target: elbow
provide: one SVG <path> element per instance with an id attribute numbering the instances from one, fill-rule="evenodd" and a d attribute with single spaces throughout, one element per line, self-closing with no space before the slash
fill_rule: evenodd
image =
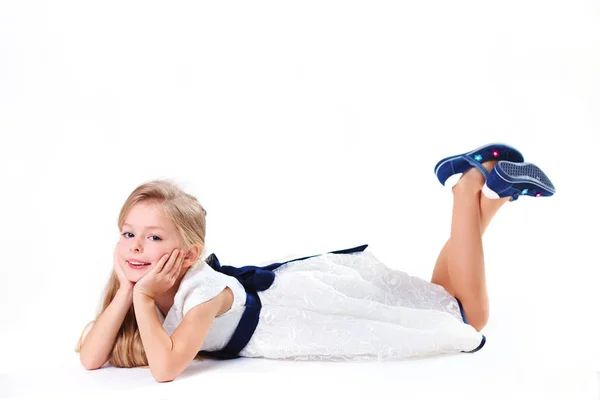
<path id="1" fill-rule="evenodd" d="M 177 375 L 167 372 L 158 372 L 152 371 L 152 374 L 155 380 L 160 383 L 170 382 L 176 379 Z"/>
<path id="2" fill-rule="evenodd" d="M 93 357 L 82 351 L 81 353 L 80 351 L 80 361 L 83 367 L 88 370 L 93 370 L 101 368 L 108 360 L 104 359 L 100 359 L 97 357 Z"/>
<path id="3" fill-rule="evenodd" d="M 152 375 L 157 382 L 162 383 L 166 382 L 170 382 L 174 380 L 178 377 L 179 373 L 174 369 L 166 365 L 161 367 L 154 366 L 154 369 L 151 365 L 150 367 Z"/>
<path id="4" fill-rule="evenodd" d="M 174 376 L 173 378 L 167 377 L 156 377 L 155 375 L 155 380 L 159 383 L 164 383 L 173 381 L 175 378 Z"/>
<path id="5" fill-rule="evenodd" d="M 106 362 L 101 362 L 94 360 L 89 360 L 82 357 L 80 357 L 80 361 L 84 368 L 88 370 L 93 370 L 101 368 L 105 363 Z"/>

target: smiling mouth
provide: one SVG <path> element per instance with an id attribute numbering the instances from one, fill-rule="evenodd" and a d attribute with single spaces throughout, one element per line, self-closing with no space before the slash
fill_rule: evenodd
<path id="1" fill-rule="evenodd" d="M 128 260 L 127 263 L 128 264 L 130 268 L 138 270 L 143 269 L 149 266 L 150 265 L 149 263 L 141 265 L 139 265 L 131 264 Z"/>

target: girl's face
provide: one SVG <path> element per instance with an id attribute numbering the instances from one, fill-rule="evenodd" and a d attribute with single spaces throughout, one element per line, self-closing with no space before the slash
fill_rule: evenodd
<path id="1" fill-rule="evenodd" d="M 136 282 L 144 276 L 150 268 L 157 264 L 161 257 L 165 254 L 171 254 L 175 248 L 182 249 L 180 237 L 173 222 L 164 215 L 159 205 L 141 202 L 132 208 L 126 218 L 117 247 L 117 256 L 127 278 L 132 282 Z M 134 263 L 143 263 L 148 264 L 141 266 L 131 264 Z"/>

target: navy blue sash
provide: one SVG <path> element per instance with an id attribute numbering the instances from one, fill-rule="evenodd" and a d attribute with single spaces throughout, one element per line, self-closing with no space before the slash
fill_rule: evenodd
<path id="1" fill-rule="evenodd" d="M 237 268 L 229 265 L 221 265 L 214 252 L 205 259 L 206 263 L 210 265 L 214 270 L 236 278 L 244 287 L 247 295 L 244 312 L 234 333 L 227 345 L 222 350 L 214 351 L 200 351 L 198 355 L 207 355 L 223 359 L 229 359 L 241 357 L 239 353 L 247 344 L 250 340 L 259 322 L 260 311 L 262 306 L 259 298 L 257 292 L 266 290 L 271 286 L 275 278 L 274 270 L 287 263 L 314 257 L 321 255 L 319 254 L 271 264 L 266 266 L 246 266 Z M 368 245 L 357 246 L 357 247 L 329 252 L 335 254 L 347 254 L 356 252 L 360 252 L 366 249 Z"/>

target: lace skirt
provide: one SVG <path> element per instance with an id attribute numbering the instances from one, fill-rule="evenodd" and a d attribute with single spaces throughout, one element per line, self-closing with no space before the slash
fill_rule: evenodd
<path id="1" fill-rule="evenodd" d="M 469 325 L 463 322 L 457 300 L 442 287 L 384 265 L 369 251 L 349 254 L 327 254 L 286 264 L 277 269 L 274 284 L 267 290 L 259 293 L 262 305 L 259 323 L 249 343 L 239 354 L 245 357 L 261 357 L 278 359 L 347 361 L 352 360 L 385 360 L 475 350 L 482 342 L 482 335 Z"/>

